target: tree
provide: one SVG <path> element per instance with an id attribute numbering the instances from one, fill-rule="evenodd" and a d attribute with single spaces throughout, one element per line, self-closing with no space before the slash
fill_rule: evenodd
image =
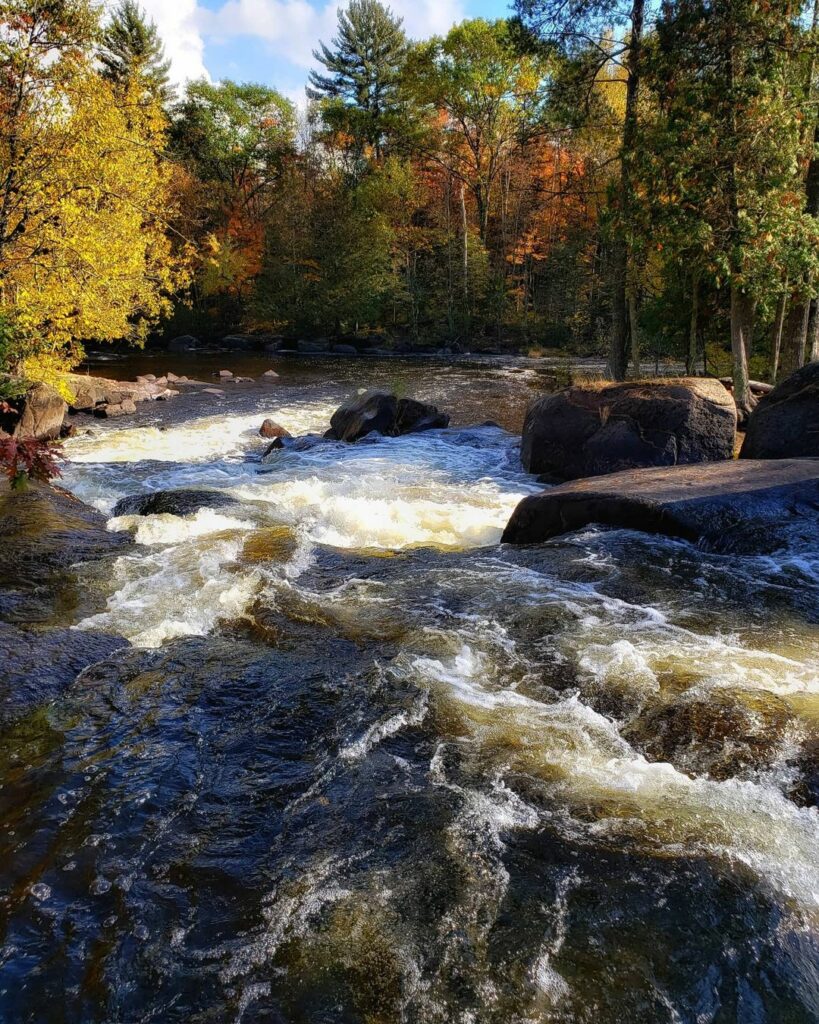
<path id="1" fill-rule="evenodd" d="M 15 336 L 10 369 L 26 370 L 25 362 L 57 365 L 86 339 L 140 338 L 167 306 L 170 294 L 184 279 L 184 250 L 173 246 L 165 229 L 172 210 L 167 166 L 155 155 L 164 147 L 164 120 L 154 107 L 144 107 L 130 90 L 115 96 L 109 84 L 101 80 L 94 67 L 94 45 L 98 28 L 96 8 L 84 0 L 16 0 L 0 5 L 0 320 L 13 324 Z"/>
<path id="2" fill-rule="evenodd" d="M 170 102 L 174 95 L 169 80 L 170 61 L 165 59 L 165 51 L 155 24 L 147 19 L 139 5 L 133 0 L 122 0 L 114 10 L 104 31 L 98 53 L 104 78 L 120 89 L 132 89 L 144 93 L 147 102 L 157 102 L 164 105 Z"/>
<path id="3" fill-rule="evenodd" d="M 322 115 L 331 130 L 343 132 L 351 138 L 358 156 L 363 156 L 366 147 L 371 148 L 376 158 L 380 158 L 401 117 L 399 90 L 401 70 L 407 51 L 407 43 L 401 20 L 377 0 L 350 0 L 346 9 L 339 11 L 337 34 L 329 47 L 323 42 L 313 55 L 328 72 L 310 71 L 308 93 L 309 98 L 322 104 Z"/>
<path id="4" fill-rule="evenodd" d="M 794 95 L 796 84 L 794 58 L 799 42 L 798 13 L 788 0 L 776 0 L 763 5 L 750 0 L 679 0 L 665 5 L 657 27 L 657 46 L 651 73 L 660 97 L 659 132 L 652 149 L 657 160 L 646 178 L 655 190 L 661 181 L 667 190 L 664 204 L 678 239 L 696 240 L 699 266 L 728 292 L 735 400 L 742 417 L 751 407 L 748 366 L 756 315 L 781 291 L 783 279 L 795 280 L 816 268 L 816 222 L 804 209 L 804 188 L 799 168 L 801 153 L 800 111 Z"/>
<path id="5" fill-rule="evenodd" d="M 189 217 L 189 229 L 200 244 L 201 257 L 195 299 L 225 301 L 222 316 L 233 324 L 240 318 L 244 299 L 250 295 L 253 279 L 260 269 L 264 247 L 264 226 L 294 147 L 295 115 L 292 103 L 274 90 L 260 84 L 238 84 L 227 79 L 215 85 L 202 80 L 188 84 L 184 99 L 173 108 L 171 152 L 191 176 L 185 191 L 193 199 L 194 218 Z"/>
<path id="6" fill-rule="evenodd" d="M 620 177 L 616 200 L 616 212 L 612 259 L 612 325 L 609 358 L 610 371 L 615 379 L 624 379 L 628 363 L 628 340 L 631 336 L 633 358 L 636 363 L 637 350 L 637 280 L 639 273 L 630 228 L 636 202 L 633 167 L 635 160 L 645 14 L 645 0 L 631 0 L 625 15 L 615 0 L 515 0 L 515 9 L 524 26 L 531 32 L 568 54 L 582 52 L 587 59 L 583 64 L 590 72 L 589 82 L 594 81 L 601 70 L 613 59 L 622 65 L 626 73 L 626 93 L 620 149 Z M 608 44 L 607 32 L 613 26 L 623 27 L 623 40 L 613 49 Z"/>
<path id="7" fill-rule="evenodd" d="M 438 131 L 428 139 L 427 154 L 445 166 L 470 193 L 476 208 L 480 240 L 486 242 L 490 215 L 498 179 L 506 160 L 546 130 L 546 64 L 539 57 L 520 53 L 506 21 L 489 22 L 477 18 L 455 26 L 444 39 L 434 39 L 418 47 L 412 57 L 409 71 L 413 88 L 421 100 L 439 114 Z"/>

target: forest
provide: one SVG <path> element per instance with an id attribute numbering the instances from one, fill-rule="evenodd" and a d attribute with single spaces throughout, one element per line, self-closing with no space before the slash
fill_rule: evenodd
<path id="1" fill-rule="evenodd" d="M 465 20 L 439 39 L 408 40 L 400 20 L 377 0 L 352 0 L 339 12 L 336 36 L 319 41 L 303 107 L 262 83 L 199 80 L 174 89 L 159 32 L 133 0 L 107 13 L 91 0 L 1 0 L 0 37 L 0 364 L 6 392 L 26 380 L 46 379 L 79 360 L 87 343 L 246 331 L 307 337 L 378 336 L 391 345 L 537 353 L 604 354 L 615 380 L 662 359 L 684 362 L 689 372 L 732 374 L 739 410 L 750 406 L 749 377 L 774 379 L 819 356 L 819 191 L 817 53 L 819 3 L 808 11 L 788 0 L 666 0 L 657 8 L 635 0 L 625 10 L 611 0 L 518 0 L 509 20 Z"/>

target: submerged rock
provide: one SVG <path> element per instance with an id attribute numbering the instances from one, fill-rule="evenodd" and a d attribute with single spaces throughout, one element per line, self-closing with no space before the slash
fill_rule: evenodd
<path id="1" fill-rule="evenodd" d="M 705 695 L 690 693 L 641 715 L 625 732 L 625 738 L 637 745 L 649 760 L 666 762 L 691 775 L 705 775 L 723 781 L 748 771 L 768 768 L 780 755 L 789 727 L 796 717 L 786 702 L 772 693 L 716 687 Z"/>
<path id="2" fill-rule="evenodd" d="M 514 544 L 538 543 L 592 524 L 640 530 L 701 542 L 714 551 L 758 554 L 772 552 L 796 540 L 819 540 L 819 459 L 789 460 L 733 460 L 720 463 L 635 470 L 567 483 L 523 499 L 516 508 L 502 537 L 503 542 Z"/>
<path id="3" fill-rule="evenodd" d="M 349 399 L 338 408 L 331 418 L 331 426 L 328 435 L 333 439 L 349 442 L 354 442 L 374 432 L 389 436 L 398 436 L 404 434 L 449 426 L 450 417 L 433 405 L 406 398 L 398 399 L 393 393 L 371 390 Z"/>
<path id="4" fill-rule="evenodd" d="M 0 439 L 4 436 L 12 436 L 20 439 L 35 438 L 39 440 L 54 440 L 60 436 L 63 420 L 68 408 L 67 404 L 61 395 L 47 384 L 37 384 L 21 397 L 6 401 L 7 411 L 0 411 Z"/>
<path id="5" fill-rule="evenodd" d="M 574 386 L 554 394 L 545 395 L 533 403 L 527 412 L 522 435 L 521 458 L 527 472 L 551 474 L 565 480 L 604 474 L 632 468 L 689 464 L 730 459 L 733 455 L 737 418 L 734 401 L 720 381 L 701 378 L 682 378 L 678 381 Z"/>
<path id="6" fill-rule="evenodd" d="M 745 439 L 740 456 L 744 459 L 776 459 L 800 457 L 819 457 L 819 362 L 813 362 L 800 369 L 781 383 L 760 401 L 749 417 Z"/>
<path id="7" fill-rule="evenodd" d="M 119 500 L 114 507 L 112 516 L 168 514 L 182 516 L 192 514 L 202 508 L 222 508 L 237 504 L 236 499 L 220 491 L 184 489 L 151 492 L 147 494 L 129 496 Z"/>

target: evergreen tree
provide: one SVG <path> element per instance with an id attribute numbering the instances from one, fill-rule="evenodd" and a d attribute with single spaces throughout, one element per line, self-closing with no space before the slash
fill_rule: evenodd
<path id="1" fill-rule="evenodd" d="M 147 19 L 143 11 L 135 0 L 121 0 L 104 31 L 98 57 L 102 65 L 102 75 L 116 87 L 133 87 L 138 84 L 148 100 L 166 105 L 174 98 L 169 79 L 170 62 L 165 59 L 165 52 L 155 24 Z"/>
<path id="2" fill-rule="evenodd" d="M 328 72 L 311 71 L 309 78 L 308 97 L 323 104 L 323 112 L 327 125 L 350 136 L 359 155 L 369 146 L 379 159 L 390 135 L 395 129 L 400 115 L 399 89 L 402 66 L 407 52 L 407 42 L 401 20 L 377 0 L 351 0 L 346 10 L 339 11 L 338 33 L 332 41 L 332 49 L 322 42 L 313 55 Z"/>

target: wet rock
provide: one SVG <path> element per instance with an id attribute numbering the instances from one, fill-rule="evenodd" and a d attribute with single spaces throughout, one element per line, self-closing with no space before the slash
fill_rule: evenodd
<path id="1" fill-rule="evenodd" d="M 6 401 L 7 408 L 4 412 L 0 406 L 0 439 L 4 436 L 12 436 L 20 439 L 35 438 L 39 440 L 54 440 L 60 436 L 63 420 L 68 408 L 67 404 L 60 394 L 48 385 L 37 384 L 21 397 Z"/>
<path id="2" fill-rule="evenodd" d="M 372 432 L 386 434 L 390 432 L 396 421 L 398 403 L 395 394 L 373 390 L 350 398 L 337 409 L 331 418 L 331 427 L 340 441 L 353 442 Z"/>
<path id="3" fill-rule="evenodd" d="M 180 516 L 191 514 L 202 508 L 221 508 L 236 505 L 236 499 L 222 492 L 216 491 L 188 489 L 158 491 L 147 494 L 128 496 L 117 502 L 113 510 L 113 516 L 168 514 Z"/>
<path id="4" fill-rule="evenodd" d="M 270 369 L 261 374 L 265 378 L 269 378 L 273 379 L 279 377 L 279 374 L 275 370 Z"/>
<path id="5" fill-rule="evenodd" d="M 211 394 L 217 396 L 222 396 L 225 394 L 224 390 L 216 388 L 210 387 L 204 387 L 202 393 Z"/>
<path id="6" fill-rule="evenodd" d="M 306 452 L 324 444 L 325 438 L 319 435 L 309 434 L 297 438 L 287 437 L 281 437 L 275 438 L 262 455 L 261 462 L 265 464 L 275 462 L 277 454 L 284 449 L 299 452 Z"/>
<path id="7" fill-rule="evenodd" d="M 259 430 L 259 435 L 263 438 L 269 439 L 280 438 L 289 438 L 293 435 L 283 427 L 270 418 L 266 418 L 263 422 Z"/>
<path id="8" fill-rule="evenodd" d="M 358 355 L 358 350 L 354 345 L 348 344 L 334 344 L 332 350 L 334 354 L 347 355 Z"/>
<path id="9" fill-rule="evenodd" d="M 527 472 L 550 473 L 563 479 L 574 479 L 641 467 L 679 465 L 730 459 L 733 454 L 737 422 L 734 401 L 719 381 L 699 378 L 683 378 L 678 381 L 575 386 L 537 399 L 527 412 L 522 435 L 521 458 Z"/>
<path id="10" fill-rule="evenodd" d="M 78 588 L 72 565 L 104 559 L 118 554 L 132 542 L 128 533 L 107 531 L 105 517 L 59 488 L 32 483 L 25 492 L 12 491 L 3 482 L 0 486 L 0 619 L 26 624 L 47 621 L 56 614 L 57 609 L 76 602 Z"/>
<path id="11" fill-rule="evenodd" d="M 199 339 L 190 335 L 185 335 L 175 338 L 168 342 L 167 349 L 170 352 L 184 352 L 196 350 L 201 346 Z"/>
<path id="12" fill-rule="evenodd" d="M 389 436 L 395 436 L 430 429 L 445 427 L 449 424 L 449 416 L 441 412 L 436 406 L 405 398 L 399 399 L 392 393 L 373 390 L 352 397 L 336 410 L 331 419 L 331 430 L 335 439 L 347 442 L 354 442 L 374 432 Z"/>
<path id="13" fill-rule="evenodd" d="M 398 402 L 394 431 L 398 434 L 416 433 L 432 429 L 439 429 L 449 427 L 450 415 L 441 412 L 436 406 L 411 399 L 402 398 Z"/>
<path id="14" fill-rule="evenodd" d="M 136 413 L 136 405 L 134 401 L 127 398 L 118 403 L 109 403 L 98 406 L 94 409 L 94 415 L 103 418 L 113 418 L 125 415 L 130 415 Z"/>
<path id="15" fill-rule="evenodd" d="M 745 438 L 740 455 L 742 459 L 776 459 L 800 457 L 819 457 L 819 361 L 807 365 L 782 382 L 768 395 L 761 399 L 749 417 Z"/>
<path id="16" fill-rule="evenodd" d="M 0 621 L 0 660 L 4 669 L 0 673 L 0 721 L 8 721 L 38 704 L 56 698 L 86 668 L 129 646 L 129 642 L 122 637 L 102 632 L 60 628 L 49 630 L 23 628 Z"/>
<path id="17" fill-rule="evenodd" d="M 226 369 L 223 369 L 214 374 L 214 376 L 225 380 L 233 378 L 233 372 Z"/>
<path id="18" fill-rule="evenodd" d="M 793 543 L 819 543 L 819 459 L 793 459 L 789 460 L 748 460 L 635 470 L 566 483 L 520 501 L 503 534 L 502 542 L 514 544 L 537 543 L 595 524 L 657 533 L 699 542 L 713 551 L 756 554 L 769 553 Z"/>
<path id="19" fill-rule="evenodd" d="M 625 732 L 625 738 L 637 746 L 650 761 L 671 762 L 677 769 L 694 776 L 705 775 L 720 781 L 771 766 L 781 755 L 783 744 L 795 716 L 786 702 L 769 692 L 717 688 L 704 695 L 684 695 L 675 701 L 652 709 L 639 717 Z"/>

